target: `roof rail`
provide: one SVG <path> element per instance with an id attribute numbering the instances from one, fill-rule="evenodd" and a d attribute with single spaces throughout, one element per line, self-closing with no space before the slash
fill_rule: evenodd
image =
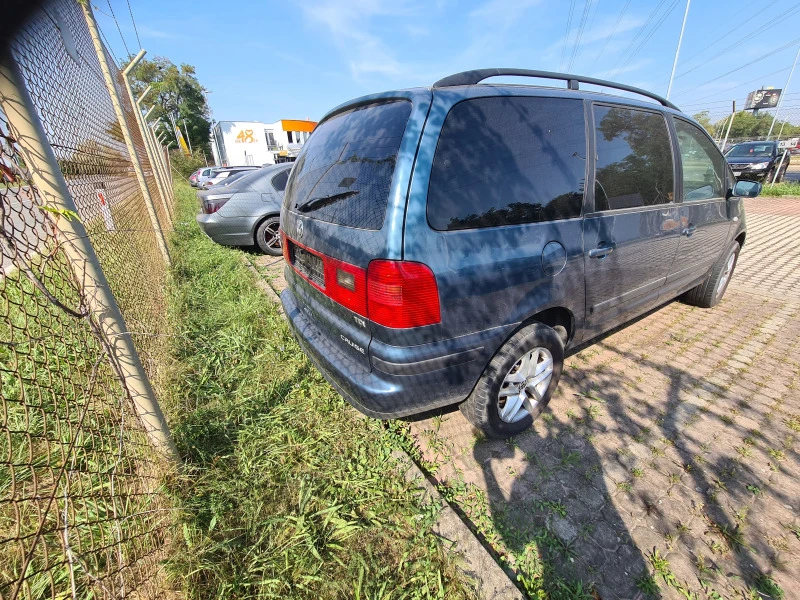
<path id="1" fill-rule="evenodd" d="M 461 72 L 448 76 L 434 83 L 432 87 L 436 88 L 477 84 L 490 77 L 505 76 L 515 76 L 562 80 L 567 81 L 569 90 L 579 90 L 579 83 L 583 83 L 617 89 L 641 95 L 655 100 L 664 106 L 680 111 L 678 107 L 665 98 L 642 89 L 605 80 L 556 72 L 510 68 L 487 68 Z"/>

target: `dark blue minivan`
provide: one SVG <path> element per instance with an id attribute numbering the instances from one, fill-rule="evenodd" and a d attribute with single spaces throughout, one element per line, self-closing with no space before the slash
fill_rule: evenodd
<path id="1" fill-rule="evenodd" d="M 289 178 L 281 214 L 282 242 L 288 286 L 281 298 L 293 332 L 309 357 L 336 389 L 361 412 L 377 418 L 399 417 L 458 402 L 472 424 L 492 437 L 506 437 L 524 430 L 547 404 L 560 378 L 565 352 L 679 295 L 696 306 L 712 307 L 722 299 L 746 236 L 742 197 L 758 195 L 760 183 L 737 181 L 708 133 L 669 102 L 646 91 L 596 79 L 538 71 L 488 69 L 452 75 L 429 87 L 366 96 L 337 107 L 325 116 L 303 148 Z M 567 88 L 480 84 L 485 78 L 507 75 L 567 81 Z M 578 90 L 581 82 L 638 93 L 644 100 Z"/>

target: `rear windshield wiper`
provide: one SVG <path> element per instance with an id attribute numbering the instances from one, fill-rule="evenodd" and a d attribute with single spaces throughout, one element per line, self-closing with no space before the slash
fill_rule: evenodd
<path id="1" fill-rule="evenodd" d="M 352 191 L 343 192 L 310 200 L 301 205 L 296 205 L 295 208 L 300 212 L 310 212 L 336 202 L 356 195 L 360 193 L 358 190 L 350 190 Z"/>

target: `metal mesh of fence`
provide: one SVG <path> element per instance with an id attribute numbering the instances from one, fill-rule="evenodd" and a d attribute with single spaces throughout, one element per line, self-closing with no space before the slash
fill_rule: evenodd
<path id="1" fill-rule="evenodd" d="M 12 124 L 0 112 L 0 247 L 2 254 L 0 281 L 0 598 L 160 597 L 153 584 L 163 557 L 169 511 L 160 489 L 164 465 L 138 420 L 115 357 L 87 301 L 87 285 L 60 229 L 69 216 L 45 204 L 21 156 Z M 61 0 L 36 13 L 12 43 L 12 52 L 88 235 L 150 379 L 158 392 L 162 387 L 167 354 L 164 285 L 167 272 L 145 204 L 79 3 Z M 119 94 L 160 223 L 165 224 L 163 203 L 124 88 Z"/>

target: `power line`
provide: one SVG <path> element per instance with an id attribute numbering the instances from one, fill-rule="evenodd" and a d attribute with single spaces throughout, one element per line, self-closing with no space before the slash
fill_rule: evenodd
<path id="1" fill-rule="evenodd" d="M 790 67 L 786 67 L 770 73 L 759 75 L 758 77 L 743 83 L 738 83 L 734 85 L 699 98 L 697 98 L 698 101 L 713 97 L 734 89 L 759 81 L 763 81 L 765 78 L 787 71 Z M 687 94 L 700 88 L 704 87 L 709 84 L 706 83 L 701 85 L 696 88 L 688 90 L 684 92 L 678 92 L 678 96 Z"/>
<path id="2" fill-rule="evenodd" d="M 116 18 L 113 8 L 109 0 L 107 0 L 107 3 L 111 12 L 111 16 L 113 19 L 116 25 L 126 51 L 127 55 L 131 57 L 131 53 L 128 48 L 120 27 L 119 23 Z"/>
<path id="3" fill-rule="evenodd" d="M 623 68 L 630 64 L 641 49 L 648 43 L 655 33 L 663 24 L 672 12 L 679 4 L 681 0 L 674 0 L 672 4 L 667 9 L 653 26 L 650 31 L 632 53 L 628 57 L 623 66 Z"/>
<path id="4" fill-rule="evenodd" d="M 701 102 L 701 101 L 689 103 L 683 103 L 682 106 L 687 107 L 699 106 L 708 107 L 715 104 L 730 104 L 730 99 L 726 99 L 722 100 L 718 100 L 707 102 Z M 800 92 L 794 92 L 790 93 L 781 94 L 785 97 L 800 95 Z M 710 97 L 717 94 L 713 94 L 706 97 Z M 781 70 L 783 71 L 788 70 L 788 68 Z M 738 83 L 736 87 L 739 87 Z"/>
<path id="5" fill-rule="evenodd" d="M 631 0 L 627 0 L 621 11 L 612 30 L 606 39 L 600 52 L 596 56 L 591 68 L 592 71 L 597 63 L 599 59 L 604 53 L 607 47 L 609 42 L 617 30 L 625 13 L 631 2 Z"/>
<path id="6" fill-rule="evenodd" d="M 676 78 L 679 78 L 705 66 L 709 62 L 725 54 L 731 50 L 749 41 L 761 33 L 773 27 L 777 24 L 777 20 L 790 16 L 800 11 L 800 3 L 793 8 L 786 11 L 776 16 L 773 21 L 768 22 L 757 29 L 749 33 L 734 43 L 724 48 L 716 54 L 711 57 L 706 59 L 705 62 L 679 74 Z"/>
<path id="7" fill-rule="evenodd" d="M 724 34 L 719 38 L 710 44 L 706 46 L 683 61 L 686 62 L 690 62 L 708 49 L 720 42 L 727 39 L 733 32 L 751 23 L 747 20 L 743 20 L 741 23 Z M 760 10 L 762 14 L 778 1 L 774 0 Z M 731 19 L 726 22 L 729 22 L 734 19 L 739 19 L 738 14 Z"/>
<path id="8" fill-rule="evenodd" d="M 584 9 L 574 45 L 572 55 L 569 64 L 567 71 L 571 71 L 574 62 L 577 55 L 581 40 L 588 18 L 593 0 L 586 0 L 585 2 Z"/>
<path id="9" fill-rule="evenodd" d="M 559 65 L 559 69 L 563 69 L 564 60 L 566 49 L 568 43 L 570 30 L 572 21 L 575 4 L 575 0 L 571 0 L 566 30 L 564 42 L 562 49 L 561 57 Z"/>
<path id="10" fill-rule="evenodd" d="M 650 14 L 645 22 L 637 32 L 632 41 L 631 41 L 615 64 L 611 72 L 615 71 L 620 64 L 625 58 L 628 52 L 636 43 L 655 17 L 667 0 L 660 0 L 659 2 Z"/>
<path id="11" fill-rule="evenodd" d="M 754 64 L 760 61 L 770 57 L 774 54 L 792 46 L 800 42 L 800 37 L 799 37 L 779 47 L 774 49 L 759 57 L 741 66 L 731 70 L 715 78 L 708 81 L 704 85 L 711 83 Z"/>
<path id="12" fill-rule="evenodd" d="M 126 0 L 128 6 L 131 19 L 139 48 L 141 49 L 142 47 L 135 21 L 130 3 L 130 0 Z"/>

